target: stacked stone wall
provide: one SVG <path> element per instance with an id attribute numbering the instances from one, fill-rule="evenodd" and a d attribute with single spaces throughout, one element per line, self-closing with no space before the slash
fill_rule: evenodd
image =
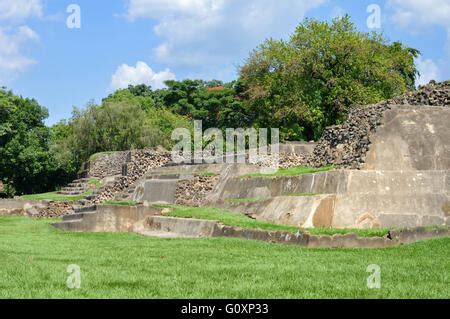
<path id="1" fill-rule="evenodd" d="M 431 81 L 428 85 L 421 87 L 417 91 L 409 92 L 403 96 L 399 97 L 373 105 L 352 108 L 345 123 L 327 128 L 314 150 L 307 160 L 307 165 L 317 167 L 332 165 L 341 168 L 359 169 L 364 165 L 367 153 L 371 144 L 371 138 L 381 124 L 386 111 L 398 105 L 425 106 L 433 106 L 450 107 L 450 81 L 439 83 Z"/>

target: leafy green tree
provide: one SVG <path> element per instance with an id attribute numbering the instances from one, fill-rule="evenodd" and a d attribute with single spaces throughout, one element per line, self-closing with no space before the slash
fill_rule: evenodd
<path id="1" fill-rule="evenodd" d="M 245 98 L 248 102 L 250 110 L 256 114 L 255 125 L 269 127 L 280 127 L 283 138 L 288 140 L 315 139 L 320 137 L 324 127 L 342 122 L 351 106 L 375 103 L 403 93 L 409 89 L 414 89 L 417 72 L 413 59 L 420 54 L 417 50 L 405 47 L 399 42 L 389 43 L 380 34 L 359 32 L 348 16 L 332 20 L 332 24 L 308 19 L 297 27 L 289 41 L 268 40 L 252 52 L 245 65 L 240 69 L 240 81 L 244 87 Z"/>
<path id="2" fill-rule="evenodd" d="M 183 115 L 193 120 L 202 120 L 204 129 L 213 128 L 223 129 L 227 128 L 246 127 L 251 126 L 253 117 L 244 104 L 240 95 L 238 82 L 225 83 L 215 80 L 210 81 L 194 80 L 186 80 L 182 81 L 167 81 L 167 89 L 155 91 L 153 95 L 155 103 L 158 108 L 166 108 L 177 114 Z M 211 88 L 221 87 L 222 88 L 211 90 Z"/>
<path id="3" fill-rule="evenodd" d="M 78 166 L 93 154 L 106 151 L 120 151 L 134 149 L 140 149 L 159 146 L 170 148 L 173 143 L 171 136 L 173 130 L 180 127 L 188 128 L 192 125 L 187 119 L 164 108 L 160 109 L 155 107 L 150 88 L 141 85 L 140 88 L 132 87 L 118 91 L 103 100 L 101 106 L 91 102 L 83 109 L 74 109 L 72 117 L 67 124 L 62 122 L 52 128 L 56 134 L 65 138 L 58 138 L 54 145 L 55 153 L 59 153 L 59 158 L 70 166 L 74 163 Z"/>
<path id="4" fill-rule="evenodd" d="M 44 125 L 44 120 L 48 115 L 47 109 L 39 105 L 37 101 L 20 97 L 5 89 L 0 89 L 0 178 L 6 186 L 7 192 L 9 196 L 37 192 L 43 192 L 65 183 L 69 177 L 64 170 L 54 159 L 49 151 L 50 130 Z"/>

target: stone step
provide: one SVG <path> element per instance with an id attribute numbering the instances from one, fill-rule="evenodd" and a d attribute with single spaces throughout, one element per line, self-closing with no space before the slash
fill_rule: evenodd
<path id="1" fill-rule="evenodd" d="M 126 200 L 131 198 L 131 196 L 130 198 L 131 194 L 121 194 L 117 196 L 117 199 L 122 200 Z"/>
<path id="2" fill-rule="evenodd" d="M 73 219 L 75 220 L 71 220 L 54 223 L 53 226 L 57 228 L 58 229 L 65 231 L 78 231 L 78 225 L 79 227 L 82 223 L 82 220 L 80 219 Z"/>
<path id="3" fill-rule="evenodd" d="M 149 175 L 150 180 L 151 179 L 160 180 L 176 180 L 181 179 L 179 178 L 183 176 L 180 174 L 153 174 Z"/>
<path id="4" fill-rule="evenodd" d="M 87 188 L 85 187 L 64 187 L 60 190 L 62 191 L 71 192 L 83 192 L 87 190 Z"/>
<path id="5" fill-rule="evenodd" d="M 86 188 L 89 186 L 85 183 L 79 183 L 74 182 L 67 184 L 67 187 L 74 188 Z"/>
<path id="6" fill-rule="evenodd" d="M 93 215 L 97 213 L 96 211 L 90 211 L 88 212 L 76 213 L 63 216 L 63 221 L 71 221 L 75 220 L 80 221 L 85 217 L 91 215 Z"/>
<path id="7" fill-rule="evenodd" d="M 59 191 L 58 194 L 62 195 L 71 196 L 76 196 L 81 195 L 85 192 L 75 191 Z"/>
<path id="8" fill-rule="evenodd" d="M 157 231 L 140 231 L 136 233 L 147 237 L 166 238 L 168 239 L 173 238 L 191 238 L 193 237 L 183 236 L 179 234 L 169 232 Z"/>
<path id="9" fill-rule="evenodd" d="M 75 213 L 79 213 L 95 211 L 97 210 L 97 205 L 88 205 L 84 206 L 74 206 L 74 209 Z"/>
<path id="10" fill-rule="evenodd" d="M 90 203 L 89 202 L 87 199 L 83 199 L 79 200 L 75 203 L 80 206 L 84 206 Z"/>
<path id="11" fill-rule="evenodd" d="M 143 229 L 139 230 L 139 233 L 144 234 L 148 236 L 160 234 L 164 236 L 197 238 L 204 237 L 212 237 L 218 224 L 214 221 L 194 219 L 180 218 L 157 216 L 151 216 L 145 220 Z"/>
<path id="12" fill-rule="evenodd" d="M 90 180 L 90 178 L 79 178 L 81 179 L 77 179 L 73 181 L 71 182 L 73 183 L 88 183 Z"/>

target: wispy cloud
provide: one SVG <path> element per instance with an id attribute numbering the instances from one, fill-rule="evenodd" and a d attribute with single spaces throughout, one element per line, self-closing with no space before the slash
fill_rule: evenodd
<path id="1" fill-rule="evenodd" d="M 11 81 L 31 66 L 37 62 L 33 59 L 25 56 L 22 52 L 22 48 L 29 43 L 36 42 L 39 40 L 38 34 L 24 23 L 28 18 L 35 17 L 41 18 L 43 15 L 43 8 L 41 0 L 0 0 L 0 82 L 5 83 Z"/>
<path id="2" fill-rule="evenodd" d="M 293 31 L 295 27 L 304 17 L 306 12 L 323 4 L 326 0 L 311 0 L 307 1 L 293 0 L 274 1 L 270 0 L 249 0 L 245 1 L 237 0 L 127 0 L 127 16 L 130 21 L 138 19 L 154 19 L 157 23 L 153 31 L 161 40 L 160 45 L 154 49 L 155 56 L 162 62 L 172 66 L 184 66 L 197 69 L 198 73 L 207 72 L 213 75 L 239 62 L 248 52 L 265 39 L 269 37 L 281 38 Z"/>
<path id="3" fill-rule="evenodd" d="M 41 0 L 0 0 L 0 20 L 6 20 L 10 21 L 21 22 L 28 18 L 33 16 L 38 17 L 43 17 L 43 6 Z"/>

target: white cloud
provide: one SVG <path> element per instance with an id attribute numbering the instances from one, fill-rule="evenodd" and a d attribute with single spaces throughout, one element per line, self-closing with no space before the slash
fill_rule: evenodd
<path id="1" fill-rule="evenodd" d="M 43 8 L 41 0 L 0 0 L 0 20 L 22 21 L 26 19 L 33 16 L 38 17 L 42 17 L 43 13 Z"/>
<path id="2" fill-rule="evenodd" d="M 131 22 L 137 19 L 151 19 L 157 22 L 153 32 L 161 38 L 162 42 L 154 51 L 155 55 L 161 62 L 175 66 L 195 67 L 197 75 L 207 73 L 212 75 L 229 70 L 230 66 L 241 63 L 251 49 L 269 37 L 279 38 L 288 36 L 301 21 L 304 17 L 306 12 L 326 2 L 326 0 L 248 0 L 244 1 L 240 0 L 127 0 L 127 16 Z"/>
<path id="3" fill-rule="evenodd" d="M 447 33 L 448 38 L 446 46 L 448 52 L 450 53 L 450 0 L 429 0 L 425 1 L 421 0 L 388 0 L 387 7 L 394 11 L 390 19 L 394 24 L 402 28 L 404 28 L 412 32 L 419 33 L 427 30 L 431 27 L 439 27 L 444 29 Z"/>
<path id="4" fill-rule="evenodd" d="M 420 75 L 417 79 L 417 85 L 423 85 L 427 84 L 432 80 L 440 81 L 440 74 L 438 66 L 435 64 L 433 60 L 429 59 L 422 59 L 422 57 L 420 57 L 416 59 L 416 65 L 419 71 Z"/>
<path id="5" fill-rule="evenodd" d="M 446 0 L 429 0 L 425 1 L 421 0 L 389 0 L 387 5 L 395 11 L 392 17 L 392 21 L 396 24 L 402 27 L 421 27 L 425 25 L 431 25 L 442 26 L 449 30 L 450 26 L 450 1 Z"/>
<path id="6" fill-rule="evenodd" d="M 38 34 L 29 27 L 22 23 L 27 19 L 33 17 L 43 18 L 43 8 L 41 0 L 0 0 L 0 81 L 3 83 L 13 80 L 28 68 L 36 63 L 34 59 L 26 57 L 22 52 L 23 47 L 30 43 L 37 42 L 39 38 Z"/>
<path id="7" fill-rule="evenodd" d="M 12 29 L 0 29 L 0 82 L 6 82 L 15 78 L 29 67 L 35 64 L 37 62 L 30 58 L 25 57 L 21 52 L 21 48 L 29 42 L 35 42 L 39 40 L 39 38 L 36 32 L 27 26 L 22 26 Z"/>
<path id="8" fill-rule="evenodd" d="M 137 85 L 142 84 L 151 85 L 155 89 L 159 89 L 165 87 L 164 82 L 168 80 L 173 80 L 177 77 L 168 69 L 160 72 L 155 72 L 144 62 L 138 61 L 135 67 L 124 64 L 120 65 L 115 72 L 112 77 L 111 83 L 111 87 L 116 90 L 121 88 L 125 88 L 129 85 Z"/>
<path id="9" fill-rule="evenodd" d="M 128 17 L 133 20 L 139 18 L 154 18 L 169 17 L 173 15 L 178 15 L 198 17 L 206 17 L 211 14 L 211 12 L 218 10 L 224 5 L 225 0 L 128 0 Z"/>

